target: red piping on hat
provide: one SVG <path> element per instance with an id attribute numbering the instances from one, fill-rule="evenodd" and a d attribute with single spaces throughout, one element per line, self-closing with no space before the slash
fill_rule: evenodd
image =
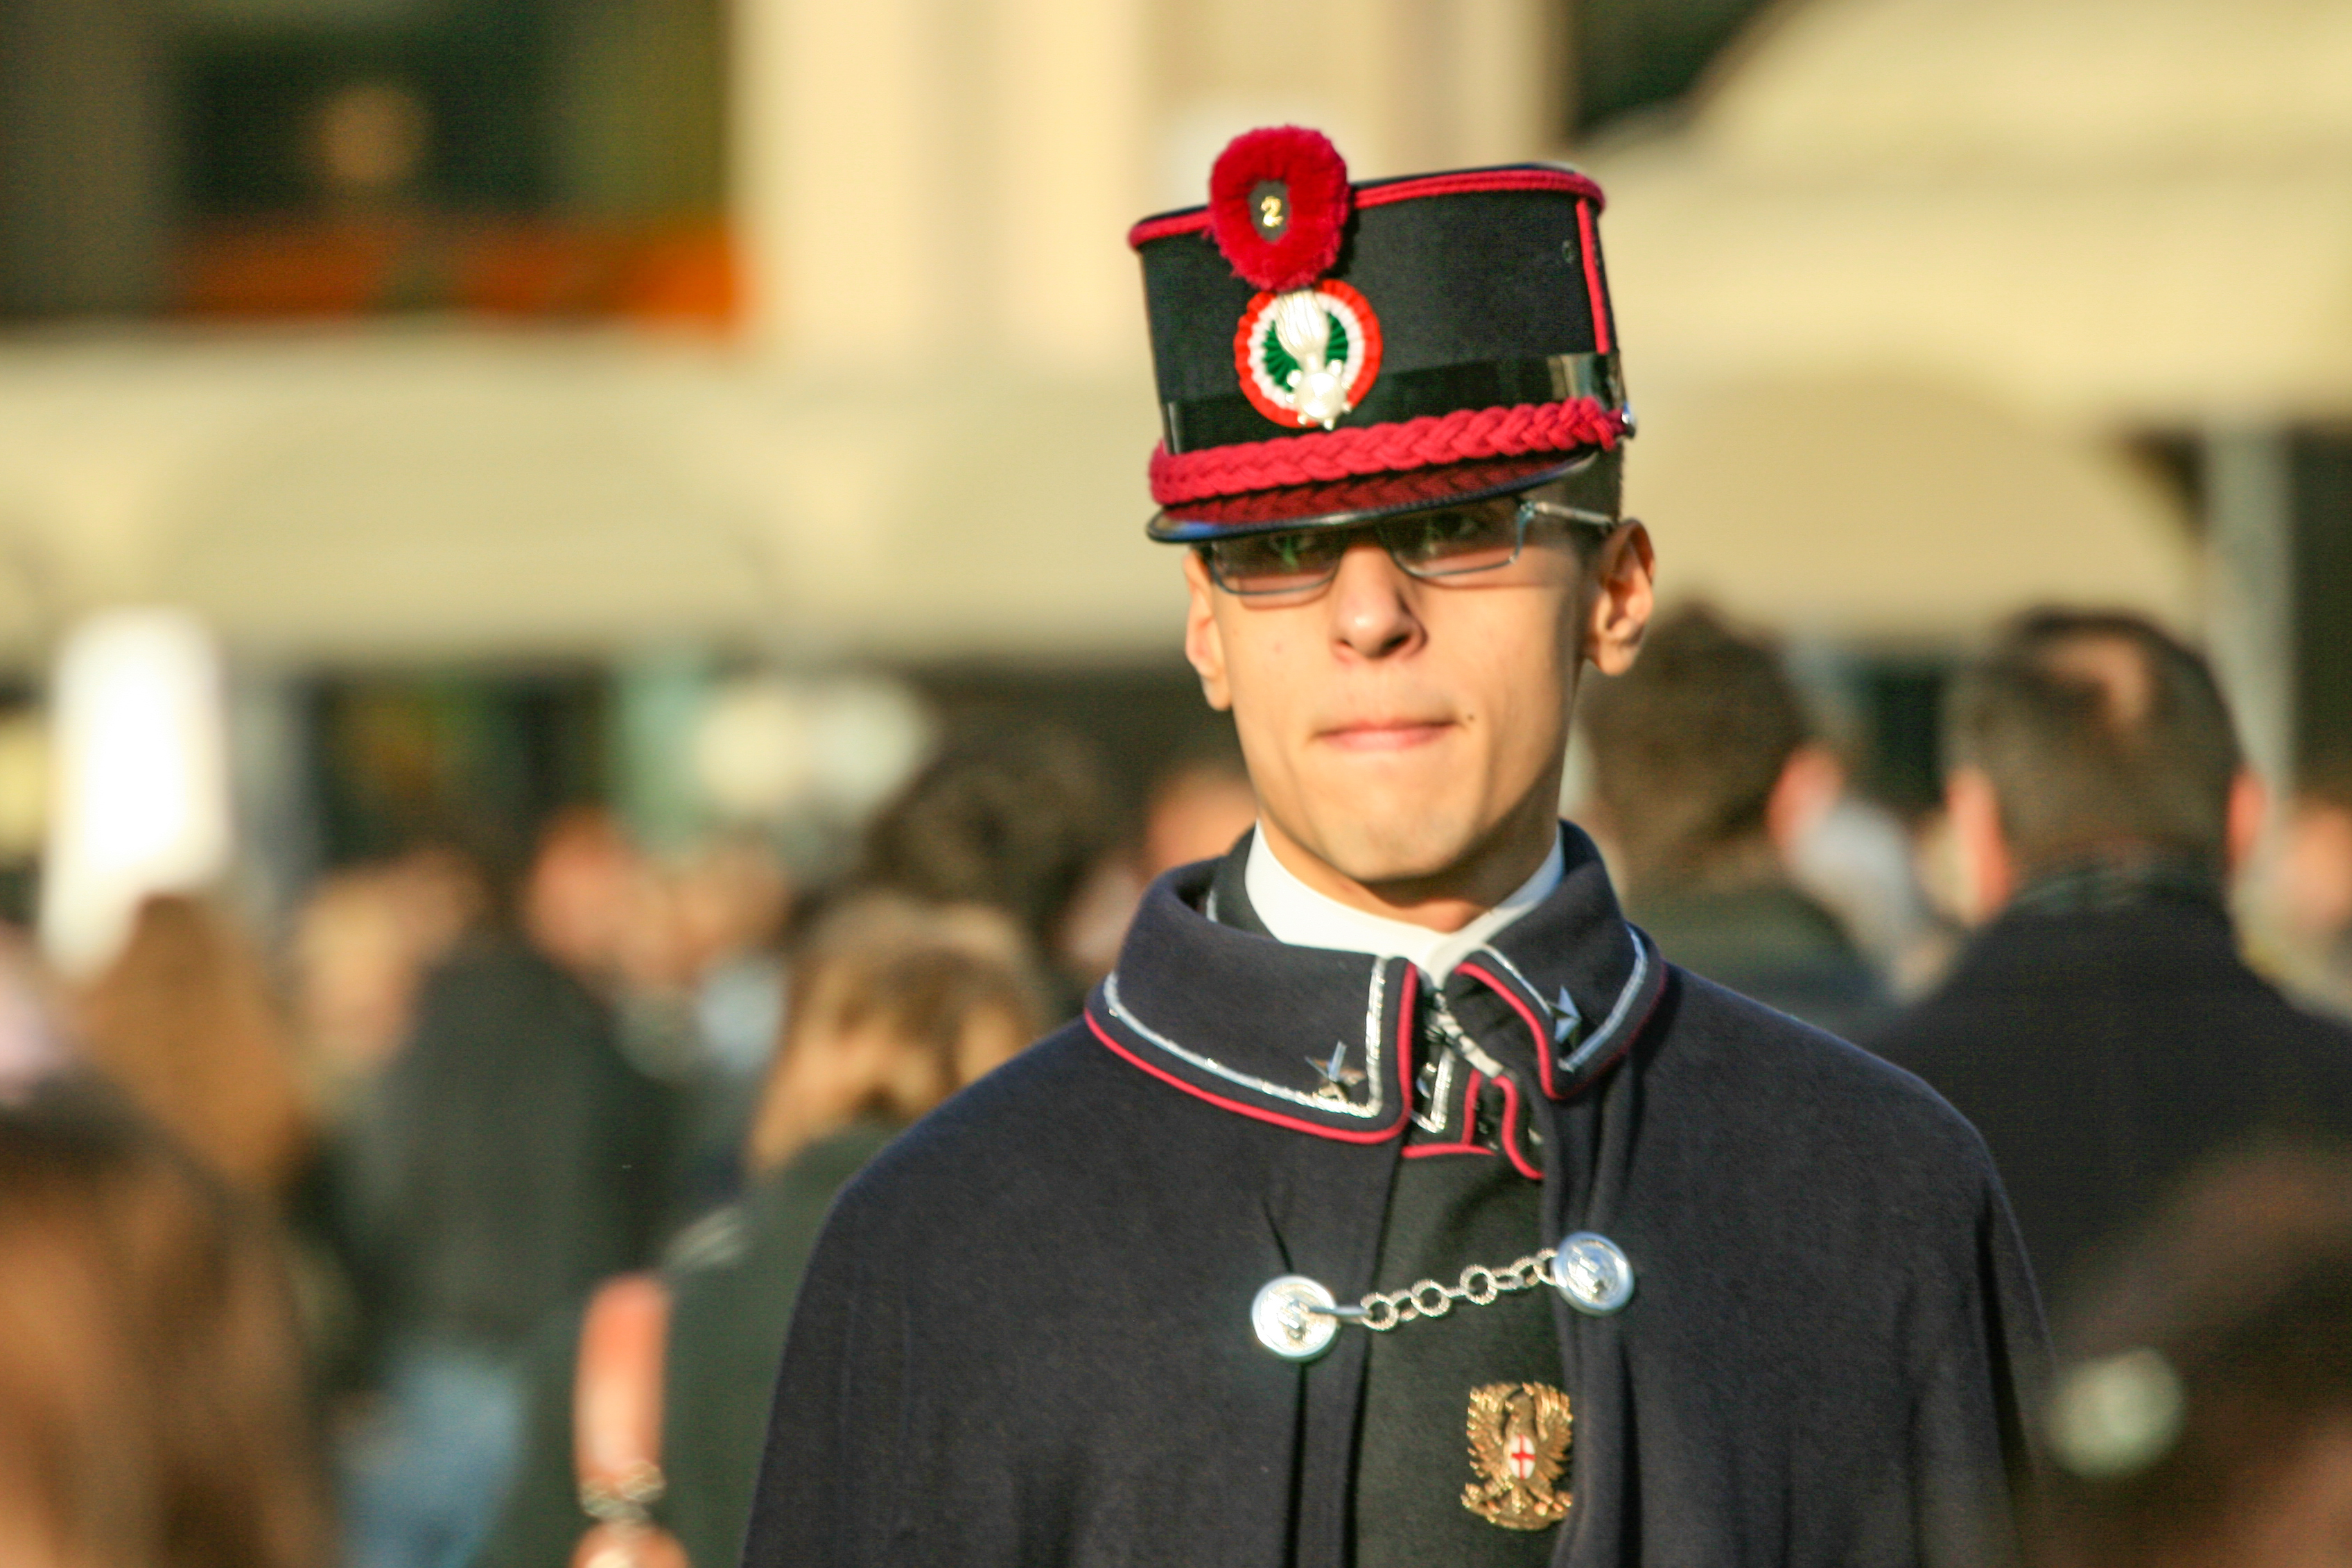
<path id="1" fill-rule="evenodd" d="M 1592 216 L 1598 205 L 1597 201 L 1591 204 L 1580 202 L 1578 208 L 1581 257 L 1586 279 L 1597 353 L 1608 353 L 1612 347 L 1608 306 L 1601 278 L 1598 248 Z"/>
<path id="2" fill-rule="evenodd" d="M 1572 171 L 1550 168 L 1505 168 L 1436 174 L 1355 186 L 1355 205 L 1359 209 L 1410 199 L 1493 192 L 1547 191 L 1578 195 L 1598 211 L 1605 203 L 1601 187 L 1588 177 Z M 1203 232 L 1210 226 L 1209 209 L 1201 207 L 1149 218 L 1135 224 L 1128 237 L 1131 248 L 1171 236 Z"/>
<path id="3" fill-rule="evenodd" d="M 1595 446 L 1612 449 L 1625 433 L 1624 415 L 1588 396 L 1557 403 L 1471 409 L 1395 423 L 1320 432 L 1173 455 L 1156 446 L 1150 462 L 1150 484 L 1156 503 L 1167 506 L 1259 490 L 1466 461 Z"/>
<path id="4" fill-rule="evenodd" d="M 1383 1128 L 1359 1131 L 1337 1129 L 1266 1110 L 1206 1090 L 1156 1065 L 1118 1043 L 1096 1017 L 1090 1006 L 1084 1011 L 1085 1021 L 1100 1043 L 1124 1060 L 1179 1089 L 1227 1110 L 1290 1130 L 1346 1142 L 1370 1145 L 1395 1138 L 1412 1114 L 1411 1030 L 1417 971 L 1408 964 L 1401 990 L 1397 1047 L 1401 1104 L 1397 1118 Z"/>
<path id="5" fill-rule="evenodd" d="M 1211 226 L 1208 210 L 1203 207 L 1141 220 L 1131 227 L 1128 238 L 1130 247 L 1137 248 L 1154 240 L 1178 235 L 1204 232 Z"/>
<path id="6" fill-rule="evenodd" d="M 1446 195 L 1518 191 L 1548 191 L 1576 195 L 1599 206 L 1605 201 L 1600 186 L 1587 176 L 1572 170 L 1538 167 L 1462 171 L 1412 177 L 1357 187 L 1356 204 L 1359 208 L 1381 205 L 1398 201 Z"/>

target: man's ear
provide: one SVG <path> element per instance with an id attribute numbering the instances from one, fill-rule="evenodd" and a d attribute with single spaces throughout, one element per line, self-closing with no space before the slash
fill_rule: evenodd
<path id="1" fill-rule="evenodd" d="M 1633 667 L 1654 606 L 1655 550 L 1643 524 L 1630 521 L 1615 530 L 1595 552 L 1589 567 L 1592 588 L 1585 628 L 1587 658 L 1604 675 L 1619 675 Z"/>
<path id="2" fill-rule="evenodd" d="M 2260 777 L 2251 768 L 2241 768 L 2233 778 L 2226 805 L 2225 829 L 2226 870 L 2233 877 L 2248 865 L 2261 838 L 2268 812 L 2268 791 Z"/>
<path id="3" fill-rule="evenodd" d="M 2015 889 L 2015 867 L 2000 819 L 1997 796 L 1990 777 L 1979 768 L 1961 766 L 1946 778 L 1946 805 L 1958 871 L 1962 919 L 1971 925 L 1990 921 L 2005 905 Z"/>
<path id="4" fill-rule="evenodd" d="M 1221 634 L 1214 617 L 1214 586 L 1198 552 L 1189 549 L 1184 552 L 1183 569 L 1189 594 L 1184 645 L 1186 657 L 1200 679 L 1205 701 L 1213 709 L 1222 712 L 1231 708 L 1231 691 L 1226 677 Z"/>

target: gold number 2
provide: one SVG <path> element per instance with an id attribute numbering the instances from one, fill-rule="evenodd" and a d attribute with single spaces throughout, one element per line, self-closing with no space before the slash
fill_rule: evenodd
<path id="1" fill-rule="evenodd" d="M 1261 199 L 1262 223 L 1265 227 L 1278 226 L 1283 221 L 1281 197 L 1269 194 Z"/>

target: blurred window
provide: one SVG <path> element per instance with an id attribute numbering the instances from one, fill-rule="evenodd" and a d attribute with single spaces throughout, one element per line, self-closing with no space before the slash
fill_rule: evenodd
<path id="1" fill-rule="evenodd" d="M 608 682 L 601 669 L 581 667 L 491 671 L 339 673 L 317 678 L 307 695 L 313 792 L 324 858 L 331 866 L 383 858 L 421 843 L 440 843 L 482 863 L 478 868 L 497 876 L 518 868 L 541 827 L 566 806 L 605 799 Z"/>
<path id="2" fill-rule="evenodd" d="M 1571 48 L 1570 138 L 1577 141 L 1624 116 L 1670 104 L 1692 89 L 1713 60 L 1763 8 L 1764 0 L 1569 0 Z"/>
<path id="3" fill-rule="evenodd" d="M 0 9 L 0 135 L 16 157 L 0 174 L 0 316 L 158 313 L 210 318 L 354 317 L 417 310 L 548 319 L 625 317 L 724 325 L 733 314 L 733 268 L 724 221 L 722 0 L 11 0 Z"/>

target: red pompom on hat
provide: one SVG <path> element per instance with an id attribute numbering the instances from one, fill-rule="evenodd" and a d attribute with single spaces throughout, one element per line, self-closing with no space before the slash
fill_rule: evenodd
<path id="1" fill-rule="evenodd" d="M 1259 288 L 1277 294 L 1307 287 L 1331 270 L 1338 258 L 1354 198 L 1344 161 L 1328 138 L 1310 129 L 1286 126 L 1253 131 L 1236 138 L 1216 160 L 1211 174 L 1209 213 L 1212 238 L 1238 276 Z"/>

